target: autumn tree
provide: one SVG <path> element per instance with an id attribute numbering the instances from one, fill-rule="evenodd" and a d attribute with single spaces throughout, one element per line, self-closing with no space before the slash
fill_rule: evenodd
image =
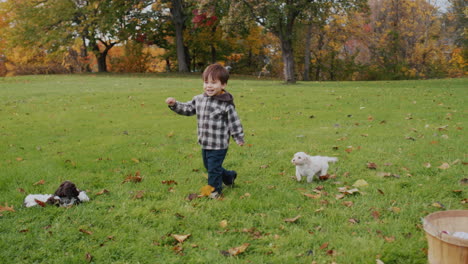
<path id="1" fill-rule="evenodd" d="M 26 47 L 43 47 L 48 53 L 62 50 L 73 43 L 75 39 L 82 39 L 85 54 L 88 49 L 95 53 L 98 63 L 98 71 L 103 72 L 107 71 L 107 64 L 106 60 L 109 50 L 117 44 L 130 38 L 138 32 L 147 31 L 153 28 L 151 17 L 148 11 L 143 11 L 153 2 L 145 0 L 64 0 L 30 1 L 21 0 L 17 1 L 8 1 L 4 3 L 5 12 L 12 14 L 7 35 L 11 38 L 11 44 Z"/>
<path id="2" fill-rule="evenodd" d="M 298 1 L 288 0 L 263 1 L 259 0 L 234 0 L 231 4 L 231 16 L 241 17 L 247 15 L 257 23 L 275 35 L 280 40 L 282 55 L 284 79 L 286 83 L 296 83 L 293 43 L 295 32 L 295 24 L 297 20 L 304 16 L 312 10 L 320 13 L 323 7 L 331 4 L 335 8 L 345 8 L 358 7 L 362 6 L 365 2 L 364 0 L 354 0 L 350 1 L 334 0 L 302 0 Z"/>
<path id="3" fill-rule="evenodd" d="M 440 45 L 441 29 L 440 19 L 437 8 L 424 0 L 371 0 L 369 4 L 372 11 L 370 19 L 371 34 L 369 40 L 369 47 L 372 53 L 372 57 L 374 62 L 388 77 L 393 79 L 423 77 L 436 74 L 443 70 L 439 67 L 444 56 Z"/>

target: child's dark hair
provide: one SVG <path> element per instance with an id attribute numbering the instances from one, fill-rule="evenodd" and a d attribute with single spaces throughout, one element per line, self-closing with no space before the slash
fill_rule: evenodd
<path id="1" fill-rule="evenodd" d="M 207 81 L 210 76 L 214 80 L 218 80 L 223 84 L 227 84 L 229 77 L 229 72 L 222 65 L 218 64 L 210 64 L 204 71 L 202 77 L 204 81 Z"/>

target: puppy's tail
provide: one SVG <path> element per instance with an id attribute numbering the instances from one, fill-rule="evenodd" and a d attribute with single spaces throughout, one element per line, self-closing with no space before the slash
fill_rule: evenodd
<path id="1" fill-rule="evenodd" d="M 331 162 L 334 163 L 338 161 L 338 158 L 334 157 L 325 157 L 325 158 L 327 162 Z"/>

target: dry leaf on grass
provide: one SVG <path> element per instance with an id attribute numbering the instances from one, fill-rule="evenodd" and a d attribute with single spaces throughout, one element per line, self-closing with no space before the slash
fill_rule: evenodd
<path id="1" fill-rule="evenodd" d="M 94 233 L 91 231 L 83 229 L 79 229 L 79 231 L 85 234 L 91 235 Z"/>
<path id="2" fill-rule="evenodd" d="M 302 215 L 299 215 L 293 218 L 289 218 L 283 220 L 286 222 L 293 223 L 297 221 L 301 216 Z"/>
<path id="3" fill-rule="evenodd" d="M 228 221 L 227 220 L 223 220 L 219 223 L 220 227 L 225 228 L 227 227 L 228 223 Z"/>
<path id="4" fill-rule="evenodd" d="M 96 193 L 96 195 L 100 195 L 105 194 L 110 192 L 106 189 L 101 190 L 100 192 Z"/>
<path id="5" fill-rule="evenodd" d="M 34 185 L 41 185 L 45 184 L 45 180 L 43 179 L 41 179 L 41 180 L 33 184 Z"/>
<path id="6" fill-rule="evenodd" d="M 225 256 L 236 256 L 242 253 L 247 249 L 250 244 L 249 243 L 245 243 L 238 247 L 231 248 L 226 251 L 225 250 L 221 251 L 221 254 Z"/>
<path id="7" fill-rule="evenodd" d="M 197 198 L 202 197 L 202 195 L 199 195 L 195 193 L 193 193 L 189 194 L 186 198 L 186 200 L 191 201 Z"/>
<path id="8" fill-rule="evenodd" d="M 319 249 L 322 250 L 328 247 L 329 243 L 327 241 L 326 243 L 322 244 Z"/>
<path id="9" fill-rule="evenodd" d="M 437 167 L 437 168 L 445 170 L 446 169 L 450 168 L 450 165 L 447 163 L 443 163 L 443 164 Z"/>
<path id="10" fill-rule="evenodd" d="M 367 164 L 367 168 L 372 169 L 377 169 L 377 164 L 373 162 L 368 162 Z"/>
<path id="11" fill-rule="evenodd" d="M 178 241 L 180 243 L 182 243 L 191 236 L 191 234 L 183 235 L 172 234 L 172 237 Z"/>
<path id="12" fill-rule="evenodd" d="M 34 200 L 39 206 L 44 207 L 46 206 L 46 203 L 37 199 L 34 199 Z"/>
<path id="13" fill-rule="evenodd" d="M 122 183 L 131 182 L 141 182 L 142 180 L 142 176 L 141 178 L 140 173 L 138 170 L 135 174 L 135 176 L 131 175 L 131 174 L 126 177 Z"/>
<path id="14" fill-rule="evenodd" d="M 11 212 L 15 212 L 14 207 L 12 206 L 8 206 L 8 205 L 6 202 L 4 206 L 1 206 L 0 204 L 0 212 L 10 211 Z"/>
<path id="15" fill-rule="evenodd" d="M 92 263 L 93 257 L 89 252 L 87 253 L 86 253 L 85 257 L 86 261 L 90 263 L 91 261 Z"/>
<path id="16" fill-rule="evenodd" d="M 321 198 L 321 194 L 316 194 L 316 195 L 305 193 L 303 193 L 303 195 L 313 199 L 319 199 Z"/>
<path id="17" fill-rule="evenodd" d="M 445 207 L 442 203 L 438 202 L 434 202 L 433 204 L 432 202 L 432 206 L 438 208 L 445 208 Z"/>
<path id="18" fill-rule="evenodd" d="M 462 185 L 468 185 L 468 178 L 464 178 L 460 180 L 459 183 Z"/>
<path id="19" fill-rule="evenodd" d="M 365 180 L 361 179 L 357 180 L 352 186 L 357 187 L 364 187 L 369 185 Z"/>
<path id="20" fill-rule="evenodd" d="M 144 195 L 145 191 L 144 190 L 140 190 L 134 195 L 133 199 L 142 199 Z"/>
<path id="21" fill-rule="evenodd" d="M 160 183 L 168 185 L 177 185 L 178 183 L 176 181 L 172 180 L 164 180 Z"/>
<path id="22" fill-rule="evenodd" d="M 203 186 L 200 190 L 202 196 L 208 196 L 216 189 L 212 186 L 210 185 L 207 185 Z"/>

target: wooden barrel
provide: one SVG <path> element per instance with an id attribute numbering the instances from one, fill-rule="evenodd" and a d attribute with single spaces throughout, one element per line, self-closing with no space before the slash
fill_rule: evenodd
<path id="1" fill-rule="evenodd" d="M 468 233 L 468 210 L 450 210 L 448 211 L 442 211 L 433 213 L 427 216 L 423 219 L 424 229 L 426 233 L 426 237 L 428 242 L 428 262 L 431 264 L 468 264 L 468 239 L 460 238 L 452 235 L 456 232 L 463 232 Z"/>

